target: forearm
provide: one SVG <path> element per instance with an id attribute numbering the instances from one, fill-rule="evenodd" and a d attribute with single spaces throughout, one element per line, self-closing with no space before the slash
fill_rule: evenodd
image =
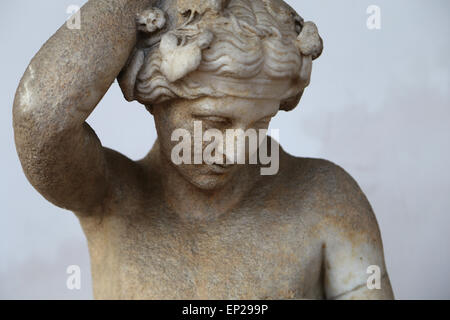
<path id="1" fill-rule="evenodd" d="M 57 121 L 61 128 L 81 124 L 93 110 L 110 86 L 125 63 L 136 41 L 135 14 L 151 3 L 149 0 L 90 0 L 81 10 L 81 29 L 70 29 L 64 24 L 44 45 L 32 60 L 21 81 L 16 96 L 14 110 L 15 120 L 20 121 L 21 113 L 40 115 L 45 115 L 45 121 Z"/>

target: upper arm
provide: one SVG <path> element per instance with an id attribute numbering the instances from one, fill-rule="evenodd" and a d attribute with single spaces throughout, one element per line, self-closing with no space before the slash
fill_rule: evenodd
<path id="1" fill-rule="evenodd" d="M 20 82 L 15 98 L 13 112 L 15 141 L 21 163 L 27 177 L 31 183 L 43 196 L 56 205 L 80 213 L 90 213 L 101 205 L 107 194 L 110 183 L 109 159 L 105 150 L 94 132 L 85 121 L 100 101 L 125 64 L 136 42 L 135 14 L 150 4 L 146 0 L 116 0 L 114 1 L 89 1 L 80 9 L 83 20 L 83 27 L 79 30 L 72 30 L 63 25 L 42 47 L 32 60 Z"/>
<path id="2" fill-rule="evenodd" d="M 334 166 L 332 170 L 333 189 L 329 195 L 330 201 L 325 220 L 324 249 L 324 287 L 327 299 L 393 299 L 393 294 L 385 264 L 382 241 L 377 221 L 370 205 L 365 196 L 355 181 L 341 168 Z M 369 277 L 380 282 L 381 288 L 370 290 L 367 284 Z M 370 266 L 374 266 L 381 273 L 372 275 Z"/>
<path id="3" fill-rule="evenodd" d="M 136 190 L 141 187 L 143 176 L 139 165 L 118 152 L 103 147 L 93 129 L 85 122 L 80 128 L 68 129 L 57 132 L 53 130 L 48 130 L 47 136 L 33 129 L 29 124 L 30 118 L 26 125 L 19 121 L 15 125 L 15 135 L 17 148 L 24 172 L 33 187 L 49 201 L 62 208 L 70 210 L 82 216 L 91 215 L 103 210 L 105 202 L 115 198 L 118 188 L 134 188 L 132 192 L 136 195 Z"/>
<path id="4" fill-rule="evenodd" d="M 104 149 L 94 131 L 85 123 L 80 126 L 61 129 L 57 128 L 58 123 L 50 120 L 40 119 L 39 115 L 23 113 L 19 110 L 15 110 L 14 119 L 15 140 L 18 153 L 25 174 L 30 182 L 47 200 L 60 207 L 77 212 L 86 213 L 93 211 L 96 207 L 100 206 L 107 193 L 108 185 L 108 167 Z"/>

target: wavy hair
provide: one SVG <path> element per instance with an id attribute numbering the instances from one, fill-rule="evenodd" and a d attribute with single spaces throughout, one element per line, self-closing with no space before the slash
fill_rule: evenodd
<path id="1" fill-rule="evenodd" d="M 195 10 L 194 5 L 189 6 L 189 0 L 184 8 L 178 8 L 180 24 L 169 30 L 161 28 L 159 39 L 152 41 L 152 34 L 147 35 L 150 45 L 136 48 L 127 65 L 119 78 L 121 86 L 127 100 L 136 100 L 147 106 L 178 98 L 195 99 L 204 96 L 222 97 L 228 95 L 258 98 L 278 98 L 282 99 L 281 110 L 291 110 L 296 106 L 305 88 L 309 83 L 311 61 L 319 56 L 322 50 L 322 42 L 314 25 L 305 25 L 304 21 L 295 11 L 281 0 L 254 0 L 204 1 L 215 5 L 204 5 L 202 9 Z M 146 30 L 154 31 L 155 25 L 162 26 L 165 22 L 164 13 L 158 9 L 151 9 L 143 16 L 138 17 L 138 23 L 147 24 Z"/>

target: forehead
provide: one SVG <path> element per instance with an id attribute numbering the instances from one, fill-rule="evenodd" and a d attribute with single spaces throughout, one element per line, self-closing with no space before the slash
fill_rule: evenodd
<path id="1" fill-rule="evenodd" d="M 214 98 L 210 97 L 206 97 L 189 101 L 188 104 L 190 111 L 199 113 L 203 115 L 213 115 L 231 118 L 254 119 L 258 119 L 270 116 L 275 116 L 279 110 L 280 102 L 279 100 L 269 99 L 252 99 L 233 97 Z"/>

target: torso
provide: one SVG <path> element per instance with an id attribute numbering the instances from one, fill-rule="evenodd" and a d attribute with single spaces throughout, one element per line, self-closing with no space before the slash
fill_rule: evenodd
<path id="1" fill-rule="evenodd" d="M 254 189 L 237 208 L 213 221 L 198 223 L 183 223 L 164 203 L 161 197 L 156 196 L 134 200 L 116 202 L 108 206 L 107 213 L 101 218 L 80 218 L 90 249 L 95 298 L 100 299 L 317 299 L 323 298 L 322 270 L 324 241 L 321 235 L 321 208 L 320 201 L 313 185 L 308 185 L 309 180 L 314 183 L 314 168 L 296 159 L 288 164 L 286 172 L 291 178 L 283 177 L 282 171 L 277 177 L 269 177 L 261 186 Z M 303 170 L 302 179 L 292 179 L 292 173 Z"/>

